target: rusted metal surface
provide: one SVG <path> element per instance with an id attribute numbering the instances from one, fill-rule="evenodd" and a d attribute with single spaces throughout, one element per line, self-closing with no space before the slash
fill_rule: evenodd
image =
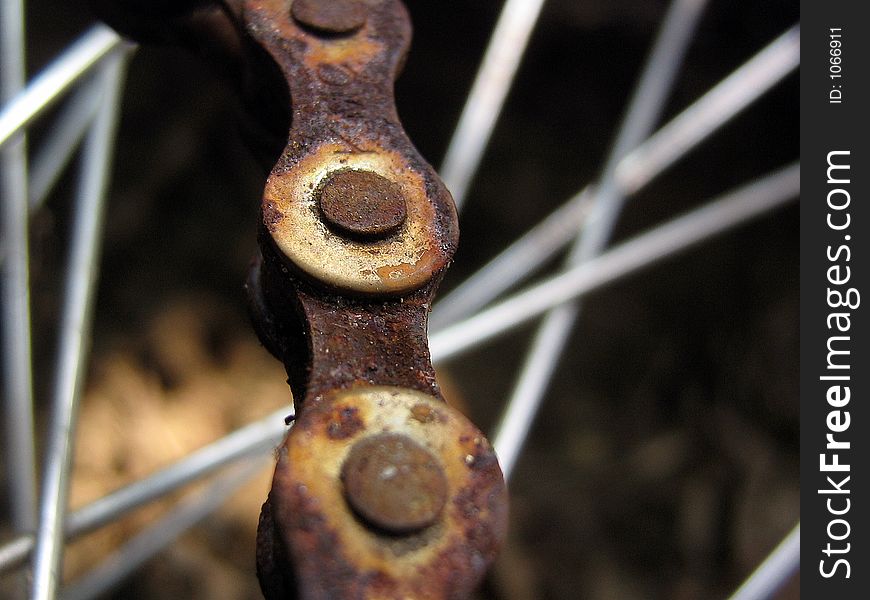
<path id="1" fill-rule="evenodd" d="M 261 253 L 253 298 L 267 345 L 286 363 L 295 397 L 297 420 L 280 449 L 270 497 L 264 507 L 258 538 L 258 573 L 266 598 L 465 598 L 479 582 L 505 533 L 506 490 L 496 458 L 482 433 L 443 402 L 428 355 L 426 321 L 434 290 L 456 247 L 458 232 L 453 201 L 430 166 L 418 155 L 400 126 L 391 90 L 409 43 L 410 28 L 404 6 L 393 0 L 326 3 L 304 2 L 290 8 L 281 0 L 247 0 L 241 13 L 248 32 L 273 57 L 285 76 L 294 108 L 287 146 L 268 178 L 262 204 Z"/>
<path id="2" fill-rule="evenodd" d="M 267 598 L 287 598 L 286 586 L 296 585 L 302 598 L 466 598 L 478 583 L 504 535 L 506 508 L 505 485 L 495 457 L 484 436 L 457 412 L 429 394 L 399 388 L 366 386 L 340 391 L 309 401 L 278 453 L 278 462 L 268 504 L 264 509 L 269 521 L 262 522 L 258 547 L 271 547 L 270 557 L 281 556 L 295 567 L 292 571 L 283 570 L 281 562 L 268 557 L 260 561 L 259 572 Z M 341 478 L 348 460 L 355 463 L 354 450 L 359 443 L 398 434 L 411 440 L 434 458 L 445 479 L 444 505 L 430 525 L 399 534 L 372 526 L 349 508 Z"/>
<path id="3" fill-rule="evenodd" d="M 395 233 L 407 217 L 406 203 L 399 187 L 384 177 L 368 171 L 340 170 L 329 175 L 316 192 L 317 202 L 326 225 L 341 235 L 367 240 L 383 238 Z"/>
<path id="4" fill-rule="evenodd" d="M 368 13 L 364 25 L 350 36 L 318 35 L 296 24 L 283 0 L 248 0 L 242 12 L 248 32 L 271 55 L 284 74 L 292 97 L 293 117 L 287 145 L 267 181 L 262 211 L 269 241 L 301 275 L 340 290 L 373 294 L 405 294 L 426 284 L 449 263 L 459 238 L 453 201 L 432 168 L 416 152 L 399 123 L 391 89 L 410 42 L 410 27 L 404 7 L 395 1 L 366 2 Z M 391 235 L 366 244 L 358 244 L 332 232 L 317 211 L 316 191 L 326 178 L 337 170 L 367 171 L 390 181 L 404 198 L 406 215 L 400 228 Z"/>
<path id="5" fill-rule="evenodd" d="M 390 533 L 401 534 L 416 531 L 434 524 L 441 513 L 447 498 L 447 481 L 438 459 L 414 440 L 403 434 L 387 433 L 379 435 L 366 437 L 352 447 L 342 466 L 341 477 L 348 502 L 358 515 L 371 525 Z"/>
<path id="6" fill-rule="evenodd" d="M 367 2 L 360 0 L 331 0 L 327 2 L 320 0 L 294 0 L 291 5 L 291 13 L 294 19 L 302 25 L 309 27 L 315 30 L 330 33 L 346 33 L 351 32 L 361 27 L 365 21 L 367 14 Z"/>
<path id="7" fill-rule="evenodd" d="M 406 138 L 394 106 L 393 86 L 412 36 L 407 12 L 399 0 L 235 0 L 231 2 L 196 2 L 194 13 L 220 14 L 223 29 L 229 21 L 241 47 L 259 48 L 247 62 L 261 61 L 265 50 L 282 74 L 293 111 L 286 145 L 267 180 L 260 209 L 259 251 L 247 284 L 255 328 L 268 349 L 286 365 L 296 405 L 296 422 L 279 450 L 272 488 L 260 518 L 257 545 L 258 576 L 266 599 L 466 598 L 479 582 L 505 534 L 507 502 L 505 484 L 492 448 L 481 432 L 443 401 L 428 354 L 426 322 L 434 292 L 457 247 L 458 229 L 454 202 L 435 173 Z M 173 27 L 184 21 L 180 12 L 169 9 Z"/>

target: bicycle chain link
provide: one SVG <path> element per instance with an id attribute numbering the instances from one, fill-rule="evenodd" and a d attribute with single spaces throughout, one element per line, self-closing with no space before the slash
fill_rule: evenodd
<path id="1" fill-rule="evenodd" d="M 272 488 L 261 513 L 257 541 L 257 572 L 266 600 L 300 597 L 308 599 L 381 598 L 465 598 L 476 588 L 505 535 L 507 506 L 505 482 L 490 444 L 478 429 L 444 402 L 428 355 L 427 316 L 435 290 L 458 245 L 458 224 L 452 199 L 436 174 L 407 139 L 394 106 L 393 85 L 410 44 L 410 19 L 400 0 L 239 0 L 221 3 L 191 2 L 169 8 L 175 30 L 190 33 L 192 22 L 230 21 L 245 41 L 265 50 L 279 67 L 289 91 L 293 117 L 285 148 L 267 179 L 260 210 L 259 252 L 247 284 L 255 328 L 264 345 L 286 365 L 296 410 L 295 422 L 278 451 Z M 139 20 L 139 37 L 152 37 L 159 27 Z M 127 32 L 138 27 L 128 12 Z"/>

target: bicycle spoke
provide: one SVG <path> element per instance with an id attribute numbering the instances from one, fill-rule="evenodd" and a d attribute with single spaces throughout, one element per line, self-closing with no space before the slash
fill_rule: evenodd
<path id="1" fill-rule="evenodd" d="M 99 104 L 98 100 L 102 91 L 97 79 L 82 81 L 79 89 L 75 90 L 62 108 L 56 119 L 43 144 L 38 150 L 32 162 L 29 184 L 29 202 L 31 211 L 39 207 L 45 200 L 82 141 L 96 113 Z"/>
<path id="2" fill-rule="evenodd" d="M 102 24 L 91 29 L 72 45 L 57 59 L 37 76 L 25 89 L 7 104 L 0 115 L 0 147 L 4 147 L 11 140 L 15 133 L 25 128 L 38 116 L 62 97 L 67 90 L 110 53 L 122 45 L 122 40 L 114 31 Z"/>
<path id="3" fill-rule="evenodd" d="M 7 543 L 0 547 L 0 574 L 6 572 L 7 568 L 11 569 L 20 566 L 27 558 L 33 547 L 33 537 L 23 535 Z"/>
<path id="4" fill-rule="evenodd" d="M 86 533 L 111 522 L 132 510 L 206 476 L 224 466 L 245 458 L 269 452 L 281 441 L 287 430 L 283 420 L 288 410 L 283 409 L 238 430 L 195 452 L 175 464 L 152 475 L 127 486 L 86 506 L 70 515 L 67 534 L 71 537 Z"/>
<path id="5" fill-rule="evenodd" d="M 686 214 L 654 228 L 614 247 L 595 258 L 548 279 L 485 310 L 438 332 L 430 337 L 430 349 L 433 361 L 446 360 L 500 334 L 504 333 L 554 307 L 594 290 L 636 271 L 673 255 L 783 204 L 798 195 L 800 182 L 799 166 L 795 164 L 742 187 Z"/>
<path id="6" fill-rule="evenodd" d="M 0 65 L 2 69 L 0 73 L 0 99 L 5 102 L 19 92 L 24 86 L 26 78 L 25 71 L 25 57 L 24 40 L 25 36 L 24 15 L 24 9 L 22 0 L 1 0 L 0 5 L 0 33 Z"/>
<path id="7" fill-rule="evenodd" d="M 440 170 L 440 174 L 446 186 L 452 193 L 457 209 L 461 208 L 471 181 L 477 169 L 527 46 L 530 36 L 543 4 L 543 0 L 507 0 L 502 10 L 456 128 L 450 142 Z"/>
<path id="8" fill-rule="evenodd" d="M 632 151 L 619 162 L 614 177 L 623 194 L 630 195 L 638 192 L 656 177 L 772 88 L 799 65 L 799 45 L 794 44 L 793 28 L 761 51 L 722 81 L 730 81 L 726 89 L 721 82 L 688 107 L 649 138 L 642 146 L 642 151 Z M 497 256 L 437 303 L 430 318 L 431 330 L 436 332 L 448 325 L 472 314 L 505 291 L 527 277 L 575 237 L 591 207 L 592 190 L 588 185 L 539 224 Z"/>
<path id="9" fill-rule="evenodd" d="M 792 27 L 718 84 L 699 101 L 670 122 L 639 147 L 629 154 L 618 168 L 617 175 L 628 195 L 635 193 L 659 173 L 685 154 L 686 150 L 706 138 L 729 118 L 750 105 L 769 89 L 797 68 L 800 62 L 800 29 L 797 25 Z"/>
<path id="10" fill-rule="evenodd" d="M 76 208 L 59 333 L 59 350 L 50 426 L 48 434 L 34 561 L 34 578 L 33 599 L 50 600 L 55 597 L 63 553 L 63 534 L 77 405 L 82 385 L 98 263 L 100 234 L 108 172 L 120 93 L 123 54 L 117 53 L 108 57 L 101 67 L 101 83 L 104 87 L 103 106 L 85 141 L 79 184 L 76 191 Z"/>
<path id="11" fill-rule="evenodd" d="M 800 562 L 800 522 L 794 528 L 728 600 L 764 600 L 772 597 L 781 586 L 798 570 Z"/>
<path id="12" fill-rule="evenodd" d="M 575 236 L 589 213 L 593 191 L 592 186 L 587 186 L 554 211 L 538 224 L 500 253 L 435 304 L 429 319 L 429 330 L 436 332 L 483 307 L 503 292 L 524 279 L 557 253 Z"/>
<path id="13" fill-rule="evenodd" d="M 5 420 L 4 448 L 12 526 L 16 532 L 32 531 L 36 524 L 36 468 L 33 407 L 30 316 L 27 187 L 27 139 L 22 131 L 0 153 L 0 194 L 2 198 L 2 241 L 0 245 L 0 268 L 2 272 L 2 350 L 2 367 Z M 4 102 L 18 93 L 24 87 L 24 18 L 22 0 L 3 0 L 0 10 L 0 100 Z"/>
<path id="14" fill-rule="evenodd" d="M 567 267 L 585 262 L 599 254 L 607 244 L 626 200 L 615 180 L 615 172 L 619 162 L 629 150 L 642 142 L 650 133 L 658 120 L 699 18 L 706 4 L 705 0 L 675 0 L 670 7 L 631 100 L 627 112 L 605 164 L 594 198 L 594 205 L 568 257 Z M 545 317 L 534 337 L 521 372 L 506 406 L 505 412 L 496 434 L 496 445 L 503 471 L 507 476 L 512 470 L 556 366 L 556 361 L 563 351 L 581 309 L 579 301 L 552 309 Z"/>
<path id="15" fill-rule="evenodd" d="M 65 539 L 72 539 L 115 521 L 136 508 L 161 497 L 211 474 L 217 469 L 245 458 L 268 452 L 278 444 L 287 431 L 283 421 L 288 409 L 282 409 L 239 429 L 192 453 L 183 459 L 159 471 L 115 491 L 69 514 L 65 530 Z M 33 536 L 21 536 L 0 548 L 0 573 L 13 569 L 23 564 L 34 545 Z"/>
<path id="16" fill-rule="evenodd" d="M 234 493 L 265 467 L 263 459 L 257 459 L 230 472 L 221 476 L 194 500 L 186 502 L 146 530 L 134 537 L 120 549 L 112 554 L 104 563 L 62 591 L 61 596 L 62 600 L 89 600 L 107 592 L 176 540 L 180 535 L 197 524 L 219 508 Z"/>

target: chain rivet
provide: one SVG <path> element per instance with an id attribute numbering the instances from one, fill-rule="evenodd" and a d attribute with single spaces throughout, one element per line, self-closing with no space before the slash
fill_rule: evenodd
<path id="1" fill-rule="evenodd" d="M 302 25 L 320 32 L 339 34 L 349 33 L 361 27 L 366 22 L 366 5 L 359 0 L 293 0 L 291 7 L 291 13 L 293 18 Z"/>
<path id="2" fill-rule="evenodd" d="M 404 222 L 407 216 L 406 202 L 398 185 L 373 172 L 356 170 L 340 170 L 329 175 L 317 191 L 318 202 L 324 221 L 330 229 L 351 238 L 380 239 L 396 232 Z"/>
<path id="3" fill-rule="evenodd" d="M 347 500 L 357 514 L 374 527 L 396 534 L 413 532 L 433 524 L 440 515 L 447 500 L 447 479 L 437 458 L 428 450 L 408 436 L 395 433 L 386 433 L 363 439 L 355 444 L 343 465 L 341 474 Z"/>

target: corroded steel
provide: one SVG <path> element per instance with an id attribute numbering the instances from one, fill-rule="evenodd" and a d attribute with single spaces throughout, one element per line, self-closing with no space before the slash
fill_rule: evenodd
<path id="1" fill-rule="evenodd" d="M 349 504 L 365 521 L 376 527 L 392 533 L 407 533 L 422 529 L 435 523 L 447 500 L 447 480 L 439 461 L 433 454 L 405 434 L 385 433 L 381 435 L 367 436 L 352 447 L 342 466 L 341 477 Z"/>
<path id="2" fill-rule="evenodd" d="M 296 0 L 290 5 L 292 15 L 296 21 L 315 30 L 331 33 L 346 33 L 358 29 L 365 21 L 367 14 L 367 3 L 362 0 L 331 0 L 325 2 L 321 0 Z"/>
<path id="3" fill-rule="evenodd" d="M 241 13 L 250 36 L 270 54 L 285 76 L 294 108 L 288 143 L 267 181 L 262 208 L 269 243 L 302 275 L 340 290 L 373 294 L 405 294 L 430 282 L 449 263 L 458 242 L 458 229 L 453 201 L 434 171 L 415 150 L 401 127 L 395 107 L 392 88 L 410 41 L 410 26 L 404 6 L 394 0 L 366 2 L 367 16 L 361 28 L 348 35 L 318 35 L 299 25 L 289 14 L 285 0 L 247 0 Z M 365 244 L 356 243 L 332 232 L 317 212 L 317 189 L 336 170 L 368 171 L 393 183 L 404 198 L 407 216 L 396 234 Z"/>
<path id="4" fill-rule="evenodd" d="M 482 576 L 504 535 L 506 504 L 504 481 L 492 448 L 480 432 L 461 415 L 430 394 L 395 387 L 361 386 L 309 400 L 278 453 L 278 460 L 270 496 L 261 519 L 258 542 L 258 570 L 266 598 L 293 598 L 294 588 L 303 598 L 408 598 L 435 599 L 468 597 Z M 438 515 L 426 526 L 397 533 L 370 526 L 368 519 L 360 519 L 348 504 L 340 476 L 349 460 L 353 469 L 354 449 L 372 439 L 376 444 L 386 436 L 400 434 L 433 457 L 445 480 L 445 501 Z"/>
<path id="5" fill-rule="evenodd" d="M 266 599 L 425 598 L 466 598 L 478 584 L 505 534 L 507 498 L 504 480 L 490 444 L 476 427 L 444 402 L 429 358 L 426 325 L 433 294 L 457 247 L 458 229 L 454 202 L 436 174 L 407 139 L 394 107 L 393 86 L 411 40 L 408 14 L 399 0 L 235 0 L 187 3 L 190 18 L 218 22 L 217 42 L 243 73 L 280 73 L 285 82 L 268 81 L 270 88 L 287 87 L 293 114 L 284 149 L 266 181 L 260 212 L 259 250 L 247 284 L 255 329 L 263 342 L 286 366 L 296 405 L 296 421 L 279 450 L 272 488 L 260 518 L 257 543 L 257 572 Z M 161 7 L 175 36 L 191 30 L 182 9 Z M 109 3 L 116 16 L 126 6 L 140 7 L 142 0 Z M 143 34 L 152 37 L 159 17 L 152 14 Z M 264 50 L 278 67 L 263 65 Z"/>
<path id="6" fill-rule="evenodd" d="M 387 179 L 369 171 L 347 170 L 339 170 L 328 176 L 316 193 L 318 205 L 326 225 L 340 234 L 346 235 L 352 238 L 371 239 L 383 238 L 396 232 L 404 222 L 407 216 L 406 203 L 399 187 Z"/>

